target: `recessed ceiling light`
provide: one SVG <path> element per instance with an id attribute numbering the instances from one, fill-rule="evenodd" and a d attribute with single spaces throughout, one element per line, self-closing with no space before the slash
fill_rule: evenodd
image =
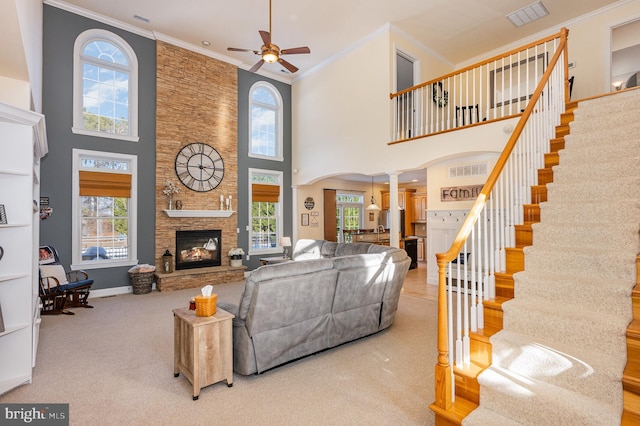
<path id="1" fill-rule="evenodd" d="M 137 14 L 133 16 L 135 20 L 136 19 L 142 21 L 146 23 L 150 23 L 150 21 L 149 19 Z"/>
<path id="2" fill-rule="evenodd" d="M 205 40 L 206 41 L 202 41 L 202 45 L 204 46 L 208 46 L 207 47 L 211 45 L 211 43 L 210 42 Z"/>
<path id="3" fill-rule="evenodd" d="M 548 11 L 541 1 L 536 2 L 516 11 L 513 12 L 507 15 L 507 18 L 511 21 L 514 26 L 519 27 L 538 19 L 548 15 L 549 13 Z"/>

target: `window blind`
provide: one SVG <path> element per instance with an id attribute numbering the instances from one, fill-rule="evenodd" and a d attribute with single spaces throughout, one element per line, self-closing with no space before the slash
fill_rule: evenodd
<path id="1" fill-rule="evenodd" d="M 272 202 L 276 203 L 279 202 L 280 187 L 277 185 L 273 185 L 261 184 L 254 183 L 252 186 L 252 202 Z"/>
<path id="2" fill-rule="evenodd" d="M 80 196 L 122 197 L 127 198 L 131 198 L 131 175 L 129 174 L 86 171 L 83 170 L 79 172 L 79 192 Z"/>

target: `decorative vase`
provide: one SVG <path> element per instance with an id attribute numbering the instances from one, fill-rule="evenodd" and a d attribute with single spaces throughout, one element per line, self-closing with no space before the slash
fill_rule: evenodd
<path id="1" fill-rule="evenodd" d="M 173 198 L 174 197 L 170 196 L 168 198 L 168 210 L 173 210 Z"/>
<path id="2" fill-rule="evenodd" d="M 238 267 L 242 266 L 242 257 L 238 255 L 236 256 L 231 256 L 230 259 L 230 266 L 233 267 Z"/>

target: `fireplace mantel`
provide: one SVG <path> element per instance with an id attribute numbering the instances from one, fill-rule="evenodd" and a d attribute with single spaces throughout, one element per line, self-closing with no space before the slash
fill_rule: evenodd
<path id="1" fill-rule="evenodd" d="M 228 210 L 164 210 L 167 216 L 172 217 L 180 218 L 189 217 L 214 217 L 223 218 L 230 217 L 236 211 Z"/>

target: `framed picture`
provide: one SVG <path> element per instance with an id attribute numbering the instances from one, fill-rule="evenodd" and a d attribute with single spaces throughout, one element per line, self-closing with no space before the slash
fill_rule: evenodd
<path id="1" fill-rule="evenodd" d="M 4 204 L 0 204 L 0 224 L 7 224 L 7 220 L 5 208 Z"/>
<path id="2" fill-rule="evenodd" d="M 301 214 L 301 226 L 309 226 L 309 215 L 308 213 L 305 213 Z"/>
<path id="3" fill-rule="evenodd" d="M 490 72 L 490 89 L 491 97 L 490 101 L 491 109 L 525 101 L 531 97 L 536 87 L 537 82 L 539 81 L 547 66 L 547 58 L 545 53 L 541 53 L 536 56 L 532 56 L 512 63 L 496 69 Z"/>

